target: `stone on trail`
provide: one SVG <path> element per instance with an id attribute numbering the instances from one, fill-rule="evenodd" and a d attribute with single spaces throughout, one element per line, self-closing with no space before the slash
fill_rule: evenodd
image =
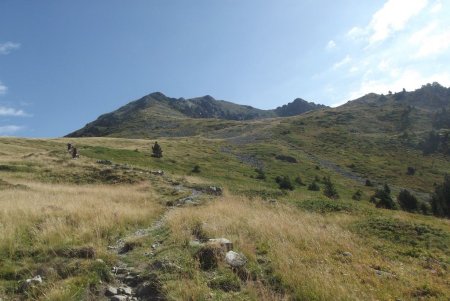
<path id="1" fill-rule="evenodd" d="M 105 296 L 113 296 L 118 294 L 118 292 L 117 288 L 116 288 L 112 286 L 108 286 L 105 291 Z"/>
<path id="2" fill-rule="evenodd" d="M 348 252 L 343 252 L 342 255 L 346 257 L 352 257 L 352 253 Z"/>
<path id="3" fill-rule="evenodd" d="M 125 301 L 129 300 L 129 297 L 125 295 L 114 295 L 116 296 L 112 296 L 110 300 L 113 301 Z"/>
<path id="4" fill-rule="evenodd" d="M 123 286 L 118 289 L 119 294 L 132 295 L 132 290 L 131 288 L 126 286 Z"/>
<path id="5" fill-rule="evenodd" d="M 246 257 L 242 254 L 232 251 L 228 251 L 225 256 L 225 260 L 227 264 L 228 264 L 232 267 L 236 268 L 241 267 L 245 265 L 247 261 Z"/>

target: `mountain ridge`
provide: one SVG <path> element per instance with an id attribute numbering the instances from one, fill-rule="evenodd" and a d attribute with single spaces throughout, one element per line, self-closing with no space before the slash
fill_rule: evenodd
<path id="1" fill-rule="evenodd" d="M 308 102 L 300 98 L 295 99 L 292 103 L 270 110 L 264 110 L 223 100 L 217 100 L 213 97 L 209 95 L 187 99 L 183 98 L 175 98 L 169 97 L 160 92 L 154 92 L 136 100 L 132 101 L 112 112 L 100 115 L 97 119 L 89 123 L 82 128 L 67 135 L 66 137 L 101 136 L 107 136 L 112 134 L 123 125 L 123 127 L 129 127 L 133 118 L 145 128 L 154 130 L 162 126 L 167 128 L 167 123 L 173 122 L 172 128 L 178 128 L 184 124 L 183 120 L 217 119 L 225 122 L 242 121 L 247 121 L 268 118 L 284 117 L 298 115 L 310 111 L 325 108 L 328 106 Z"/>

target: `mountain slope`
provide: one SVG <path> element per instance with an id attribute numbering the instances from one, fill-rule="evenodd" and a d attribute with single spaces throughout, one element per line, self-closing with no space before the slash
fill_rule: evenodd
<path id="1" fill-rule="evenodd" d="M 283 117 L 299 115 L 305 112 L 316 110 L 322 108 L 327 108 L 327 106 L 314 104 L 316 103 L 308 102 L 300 98 L 297 98 L 292 102 L 282 106 L 278 107 L 274 110 L 277 116 Z"/>
<path id="2" fill-rule="evenodd" d="M 285 106 L 272 110 L 262 110 L 221 100 L 216 100 L 209 95 L 190 99 L 178 98 L 170 98 L 159 92 L 155 92 L 130 103 L 110 113 L 102 115 L 81 129 L 67 135 L 67 137 L 95 137 L 106 136 L 136 138 L 166 136 L 192 136 L 238 125 L 238 121 L 247 121 L 265 118 L 272 118 L 282 116 L 288 116 L 301 114 L 308 111 L 326 107 L 298 99 Z"/>

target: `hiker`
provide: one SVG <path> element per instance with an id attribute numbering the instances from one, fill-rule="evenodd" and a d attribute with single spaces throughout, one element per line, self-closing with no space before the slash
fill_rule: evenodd
<path id="1" fill-rule="evenodd" d="M 72 148 L 72 144 L 71 143 L 67 143 L 67 151 L 70 152 Z"/>
<path id="2" fill-rule="evenodd" d="M 71 152 L 73 160 L 74 159 L 79 157 L 79 155 L 77 151 L 77 148 L 73 147 L 72 146 Z"/>

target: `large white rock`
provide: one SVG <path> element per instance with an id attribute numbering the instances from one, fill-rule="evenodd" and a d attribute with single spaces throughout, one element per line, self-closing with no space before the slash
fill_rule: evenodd
<path id="1" fill-rule="evenodd" d="M 40 275 L 38 275 L 30 279 L 28 279 L 25 281 L 29 284 L 38 284 L 43 282 L 43 281 Z"/>
<path id="2" fill-rule="evenodd" d="M 245 265 L 247 261 L 246 257 L 242 254 L 232 251 L 228 251 L 225 256 L 225 259 L 226 263 L 233 267 L 238 268 L 236 267 L 241 267 Z"/>

